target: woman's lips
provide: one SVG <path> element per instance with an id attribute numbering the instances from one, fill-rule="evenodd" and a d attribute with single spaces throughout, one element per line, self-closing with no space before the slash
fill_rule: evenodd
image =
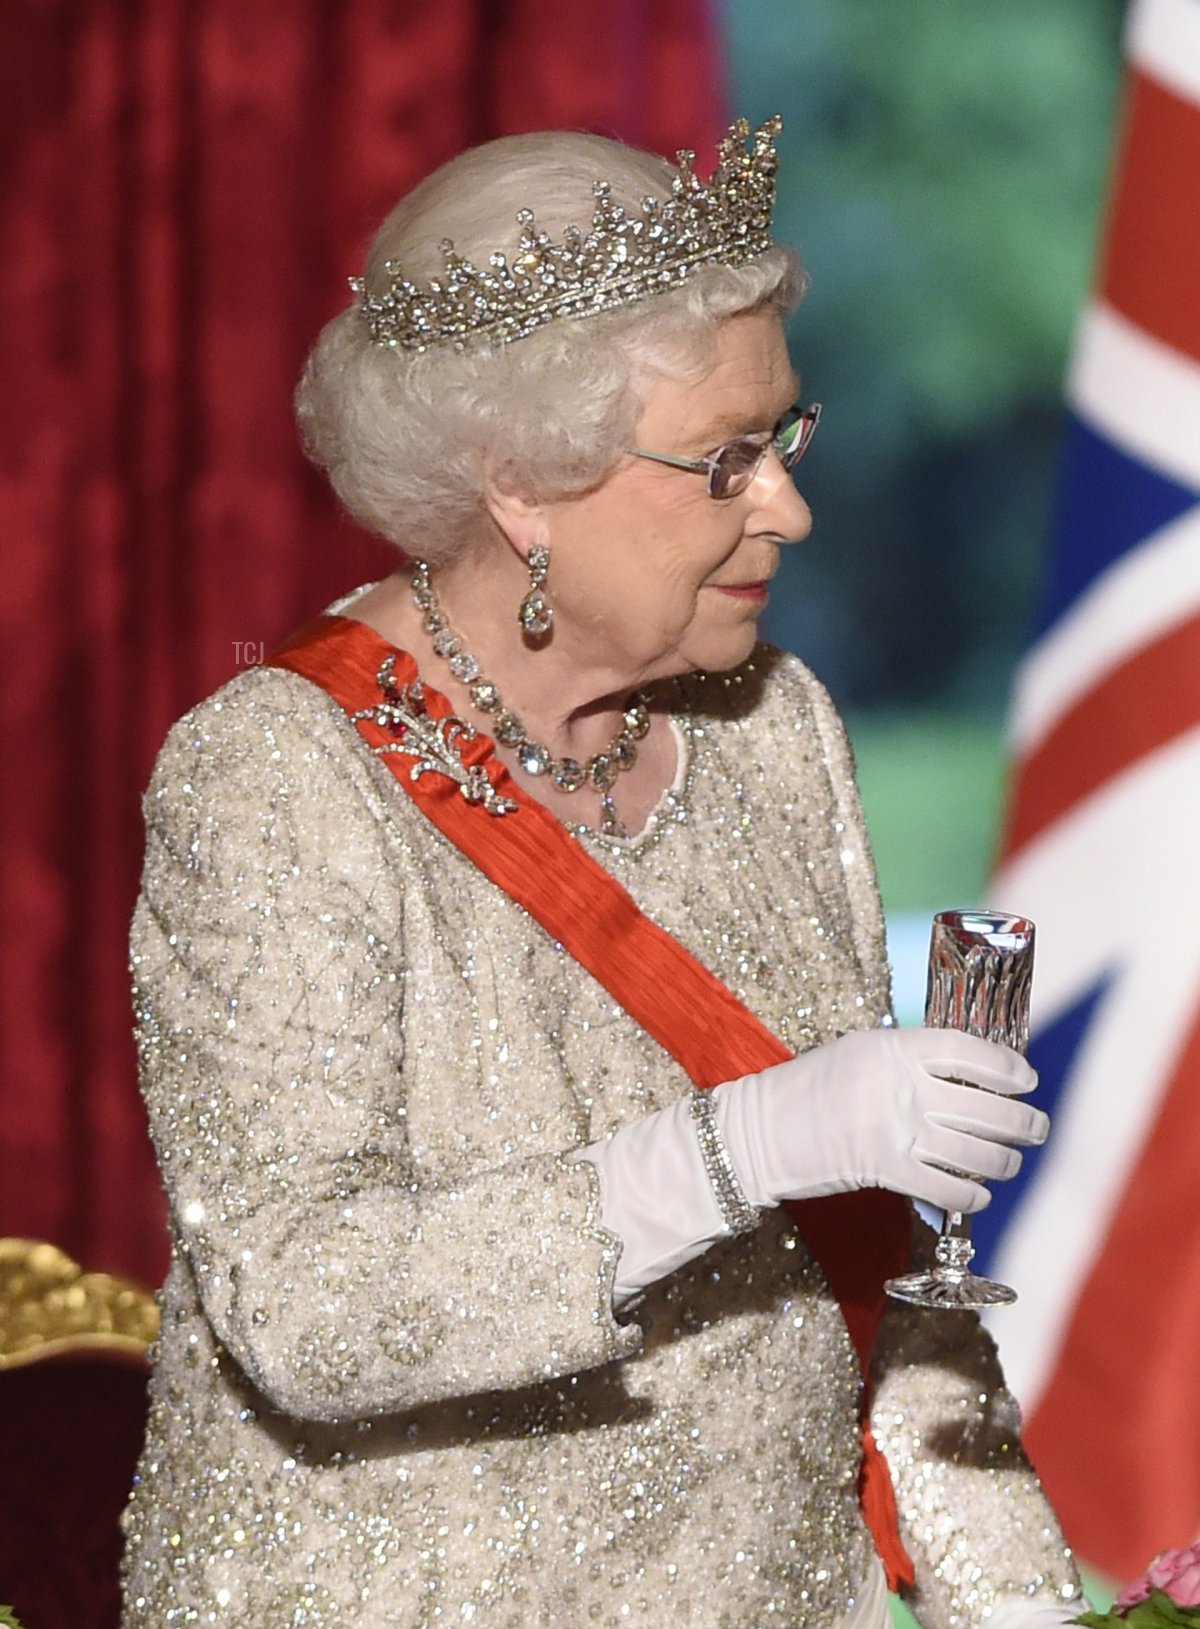
<path id="1" fill-rule="evenodd" d="M 749 583 L 725 585 L 714 585 L 723 593 L 732 597 L 745 600 L 765 600 L 768 595 L 768 583 L 764 580 Z"/>

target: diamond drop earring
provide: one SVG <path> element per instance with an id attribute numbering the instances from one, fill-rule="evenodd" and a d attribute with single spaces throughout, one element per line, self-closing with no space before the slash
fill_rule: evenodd
<path id="1" fill-rule="evenodd" d="M 553 625 L 554 611 L 544 588 L 550 561 L 550 551 L 547 546 L 532 546 L 528 553 L 527 562 L 530 575 L 530 587 L 520 606 L 518 613 L 519 624 L 526 634 L 539 640 L 549 633 Z"/>

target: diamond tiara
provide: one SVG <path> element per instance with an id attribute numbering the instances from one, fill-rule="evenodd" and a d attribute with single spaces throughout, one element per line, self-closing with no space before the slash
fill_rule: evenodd
<path id="1" fill-rule="evenodd" d="M 521 236 L 511 266 L 504 253 L 493 253 L 482 270 L 457 253 L 449 239 L 439 245 L 445 272 L 421 285 L 407 279 L 397 261 L 386 262 L 387 285 L 371 293 L 361 277 L 349 280 L 374 344 L 417 353 L 436 346 L 496 345 L 522 338 L 555 318 L 580 318 L 627 305 L 680 286 L 697 267 L 715 262 L 730 266 L 742 265 L 772 248 L 771 223 L 777 166 L 775 142 L 783 121 L 773 116 L 758 130 L 748 151 L 750 127 L 746 119 L 736 120 L 718 146 L 718 164 L 707 184 L 694 175 L 694 152 L 680 151 L 668 198 L 643 198 L 638 212 L 612 202 L 610 184 L 600 180 L 592 187 L 596 201 L 590 233 L 569 226 L 558 243 L 537 229 L 531 209 L 516 214 Z"/>

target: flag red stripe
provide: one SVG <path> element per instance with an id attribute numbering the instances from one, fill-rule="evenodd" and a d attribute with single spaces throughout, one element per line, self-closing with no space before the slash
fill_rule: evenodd
<path id="1" fill-rule="evenodd" d="M 1200 1081 L 1200 1016 L 1199 1012 L 1165 1093 L 1161 1111 L 1137 1162 L 1095 1264 L 1075 1305 L 1050 1383 L 1026 1430 L 1026 1442 L 1062 1519 L 1069 1540 L 1085 1557 L 1103 1559 L 1106 1570 L 1121 1578 L 1134 1577 L 1165 1546 L 1187 1544 L 1200 1529 L 1200 1205 L 1197 1198 L 1196 1107 Z M 1151 1091 L 1150 1080 L 1130 1079 L 1129 1091 Z M 1088 1204 L 1086 1172 L 1080 1174 L 1079 1205 Z M 1043 1241 L 1052 1259 L 1055 1240 Z"/>
<path id="2" fill-rule="evenodd" d="M 1010 806 L 1001 850 L 1005 861 L 1112 777 L 1200 722 L 1200 692 L 1195 679 L 1200 670 L 1200 614 L 1182 623 L 1112 669 L 1066 714 L 1021 764 Z"/>
<path id="3" fill-rule="evenodd" d="M 1099 278 L 1101 296 L 1132 322 L 1167 345 L 1200 362 L 1200 149 L 1200 107 L 1137 70 L 1131 71 L 1123 146 L 1118 166 Z"/>

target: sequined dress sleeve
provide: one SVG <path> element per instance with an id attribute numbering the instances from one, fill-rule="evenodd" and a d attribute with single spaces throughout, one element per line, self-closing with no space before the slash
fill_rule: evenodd
<path id="1" fill-rule="evenodd" d="M 404 838 L 366 764 L 346 754 L 341 710 L 306 684 L 301 690 L 303 741 L 297 740 L 296 682 L 264 670 L 182 722 L 169 737 L 147 797 L 147 859 L 132 936 L 141 1069 L 178 1242 L 220 1341 L 267 1397 L 298 1419 L 377 1413 L 598 1364 L 633 1348 L 638 1334 L 613 1322 L 608 1284 L 615 1242 L 598 1228 L 590 1174 L 554 1153 L 520 1155 L 455 1176 L 453 1160 L 425 1179 L 427 1124 L 401 1083 L 439 1075 L 436 1056 L 413 1060 L 405 1004 L 430 1000 L 404 948 Z M 470 934 L 451 946 L 448 921 L 439 936 L 452 956 L 471 957 Z M 500 1238 L 540 1241 L 533 1253 L 497 1249 Z M 465 1015 L 447 1006 L 437 1020 L 455 1026 Z"/>

